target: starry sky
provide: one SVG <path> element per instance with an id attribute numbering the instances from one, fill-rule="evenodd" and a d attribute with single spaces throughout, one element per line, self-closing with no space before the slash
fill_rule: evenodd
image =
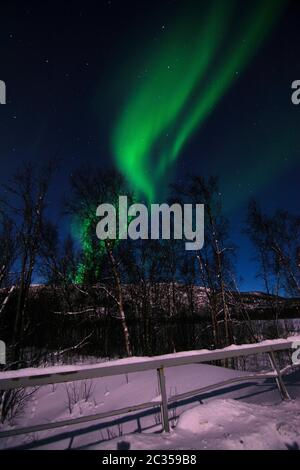
<path id="1" fill-rule="evenodd" d="M 299 44 L 300 40 L 300 4 L 296 1 L 283 1 L 278 12 L 273 0 L 257 1 L 257 11 L 249 0 L 232 2 L 232 11 L 227 11 L 229 3 L 221 0 L 215 13 L 206 6 L 211 2 L 174 0 L 102 0 L 95 2 L 1 2 L 0 59 L 0 79 L 5 81 L 7 88 L 7 104 L 0 107 L 0 183 L 4 183 L 24 160 L 39 162 L 55 156 L 62 161 L 50 195 L 50 210 L 53 218 L 60 216 L 61 200 L 67 191 L 70 173 L 84 163 L 105 168 L 115 166 L 129 179 L 132 174 L 141 176 L 131 183 L 141 186 L 158 201 L 163 202 L 161 189 L 173 181 L 182 181 L 185 173 L 220 176 L 220 193 L 226 214 L 230 218 L 232 239 L 240 247 L 237 265 L 239 274 L 244 278 L 242 290 L 261 289 L 261 283 L 255 278 L 256 266 L 251 260 L 254 251 L 241 231 L 249 198 L 256 197 L 268 212 L 280 207 L 295 212 L 299 211 L 300 142 L 299 137 L 300 107 L 291 103 L 291 83 L 300 78 Z M 149 146 L 137 146 L 133 136 L 139 133 Z M 267 19 L 259 23 L 260 8 L 267 8 Z M 68 232 L 68 221 L 61 219 L 62 235 Z M 211 96 L 207 113 L 202 105 L 207 96 Z M 160 99 L 151 107 L 152 94 Z M 141 111 L 146 114 L 142 125 L 139 116 Z M 205 82 L 199 81 L 204 68 Z"/>

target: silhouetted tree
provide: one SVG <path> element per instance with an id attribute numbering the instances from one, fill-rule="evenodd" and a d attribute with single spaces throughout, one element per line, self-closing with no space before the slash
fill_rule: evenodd
<path id="1" fill-rule="evenodd" d="M 15 283 L 17 287 L 17 303 L 14 321 L 13 342 L 14 346 L 13 350 L 14 360 L 17 363 L 21 358 L 21 340 L 26 330 L 25 317 L 25 313 L 29 291 L 34 271 L 39 257 L 41 253 L 42 233 L 46 218 L 45 214 L 46 204 L 46 199 L 51 179 L 54 169 L 54 162 L 50 162 L 38 168 L 29 163 L 23 165 L 8 184 L 5 185 L 5 196 L 2 200 L 2 210 L 7 214 L 11 221 L 12 225 L 10 232 L 14 234 L 13 243 L 15 247 L 15 257 L 16 261 L 14 265 L 17 272 L 15 276 Z"/>
<path id="2" fill-rule="evenodd" d="M 125 312 L 122 285 L 121 252 L 124 248 L 125 242 L 119 243 L 115 240 L 98 240 L 96 234 L 96 227 L 99 220 L 96 216 L 96 210 L 99 205 L 105 203 L 111 203 L 118 211 L 118 200 L 120 195 L 128 195 L 128 190 L 122 177 L 114 171 L 104 171 L 86 168 L 74 173 L 71 177 L 70 183 L 71 189 L 69 198 L 66 203 L 67 213 L 73 216 L 78 228 L 78 237 L 81 241 L 82 249 L 81 261 L 78 266 L 78 273 L 73 282 L 80 284 L 98 284 L 102 283 L 102 288 L 116 304 L 123 333 L 126 352 L 128 356 L 132 355 L 132 347 Z"/>
<path id="3" fill-rule="evenodd" d="M 194 255 L 192 255 L 191 264 L 191 273 L 196 269 L 198 273 L 200 285 L 205 289 L 210 311 L 214 346 L 217 347 L 228 345 L 234 341 L 234 337 L 231 314 L 228 304 L 233 286 L 234 271 L 233 260 L 235 249 L 234 245 L 229 240 L 228 220 L 223 216 L 220 195 L 217 178 L 211 177 L 207 179 L 200 176 L 190 177 L 186 184 L 174 186 L 174 194 L 182 203 L 199 204 L 201 203 L 205 205 L 205 240 L 204 247 Z M 198 268 L 192 265 L 198 262 Z"/>

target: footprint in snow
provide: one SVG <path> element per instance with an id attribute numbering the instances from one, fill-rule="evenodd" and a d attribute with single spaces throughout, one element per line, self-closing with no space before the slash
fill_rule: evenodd
<path id="1" fill-rule="evenodd" d="M 277 430 L 280 435 L 286 438 L 293 438 L 300 435 L 299 431 L 294 424 L 290 423 L 281 423 L 277 424 Z"/>

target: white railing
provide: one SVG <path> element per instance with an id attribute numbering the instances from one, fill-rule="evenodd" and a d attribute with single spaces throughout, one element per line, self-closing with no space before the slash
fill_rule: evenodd
<path id="1" fill-rule="evenodd" d="M 164 431 L 169 432 L 170 428 L 168 413 L 168 405 L 178 401 L 202 394 L 212 390 L 222 388 L 228 385 L 245 381 L 275 378 L 281 397 L 285 400 L 290 398 L 282 377 L 286 373 L 294 366 L 285 367 L 282 371 L 277 363 L 274 352 L 290 350 L 296 342 L 300 341 L 300 337 L 290 337 L 292 338 L 266 341 L 257 344 L 235 345 L 220 350 L 204 350 L 184 352 L 160 356 L 141 358 L 136 357 L 92 365 L 48 367 L 44 369 L 40 368 L 24 369 L 16 371 L 8 371 L 0 373 L 0 391 L 29 387 L 34 387 L 51 384 L 106 377 L 152 370 L 157 370 L 160 396 L 153 401 L 102 413 L 54 422 L 20 428 L 0 432 L 0 438 L 16 435 L 47 430 L 60 427 L 93 421 L 141 410 L 160 406 Z M 273 372 L 259 373 L 251 373 L 187 392 L 167 398 L 164 369 L 169 367 L 182 366 L 190 364 L 224 360 L 239 357 L 262 354 L 267 352 Z"/>

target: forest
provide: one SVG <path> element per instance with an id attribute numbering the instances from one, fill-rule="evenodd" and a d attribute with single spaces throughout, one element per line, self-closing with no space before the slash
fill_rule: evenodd
<path id="1" fill-rule="evenodd" d="M 240 290 L 240 280 L 235 265 L 240 249 L 230 241 L 230 221 L 224 214 L 221 204 L 218 179 L 214 177 L 187 176 L 184 183 L 169 186 L 169 204 L 205 204 L 205 246 L 199 251 L 186 251 L 184 240 L 99 240 L 96 235 L 97 218 L 95 209 L 101 204 L 110 202 L 117 207 L 120 194 L 128 194 L 128 201 L 134 201 L 135 197 L 119 174 L 111 170 L 81 168 L 70 175 L 70 191 L 61 203 L 60 216 L 67 220 L 70 228 L 69 233 L 61 233 L 59 220 L 53 220 L 49 196 L 52 178 L 59 169 L 57 162 L 51 161 L 42 166 L 24 165 L 2 189 L 1 204 L 0 338 L 6 342 L 8 361 L 4 369 L 42 364 L 46 361 L 71 360 L 73 353 L 105 358 L 166 353 L 180 350 L 223 347 L 235 343 L 260 341 L 265 338 L 275 338 L 289 333 L 296 326 L 292 320 L 299 317 L 300 217 L 282 210 L 267 215 L 255 200 L 249 201 L 247 218 L 241 229 L 250 239 L 255 250 L 258 273 L 264 284 L 264 293 L 245 293 Z"/>

